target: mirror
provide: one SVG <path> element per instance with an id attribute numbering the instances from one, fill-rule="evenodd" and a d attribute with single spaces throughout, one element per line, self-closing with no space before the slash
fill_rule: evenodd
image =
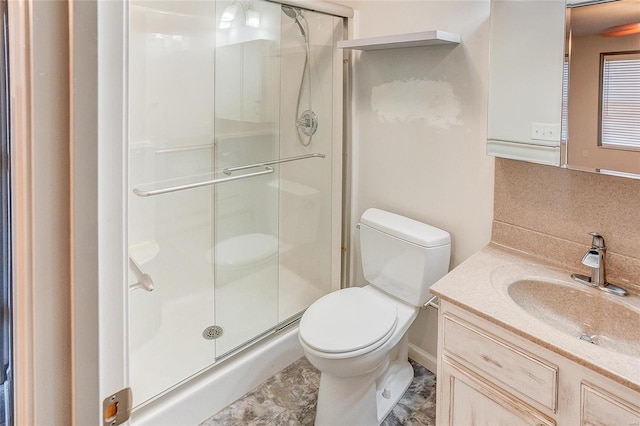
<path id="1" fill-rule="evenodd" d="M 560 0 L 491 0 L 490 65 L 488 117 L 488 138 L 487 151 L 489 155 L 559 166 L 561 165 L 561 136 L 562 97 L 565 27 L 565 2 Z"/>
<path id="2" fill-rule="evenodd" d="M 568 4 L 558 0 L 491 0 L 491 45 L 487 151 L 489 155 L 565 167 L 572 169 L 640 178 L 640 0 L 569 0 Z"/>
<path id="3" fill-rule="evenodd" d="M 569 4 L 567 8 L 567 43 L 566 47 L 568 84 L 565 88 L 567 124 L 567 137 L 566 166 L 571 169 L 591 171 L 640 178 L 640 0 L 618 0 L 606 2 L 584 2 Z"/>

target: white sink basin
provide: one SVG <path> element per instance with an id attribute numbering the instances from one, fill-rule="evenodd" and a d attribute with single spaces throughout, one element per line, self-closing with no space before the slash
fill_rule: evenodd
<path id="1" fill-rule="evenodd" d="M 496 269 L 491 277 L 493 285 L 512 303 L 531 317 L 532 321 L 539 321 L 563 333 L 569 337 L 583 340 L 586 345 L 593 344 L 601 348 L 640 358 L 640 298 L 633 296 L 620 297 L 574 282 L 566 271 L 546 269 L 541 273 L 540 268 L 532 265 L 514 265 Z"/>
<path id="2" fill-rule="evenodd" d="M 536 279 L 523 279 L 514 282 L 508 286 L 508 294 L 517 305 L 529 314 L 562 332 L 596 345 L 629 355 L 640 357 L 640 311 L 624 305 L 618 300 L 619 296 L 605 294 L 600 290 L 587 287 L 579 288 L 579 284 L 573 285 L 543 281 Z"/>

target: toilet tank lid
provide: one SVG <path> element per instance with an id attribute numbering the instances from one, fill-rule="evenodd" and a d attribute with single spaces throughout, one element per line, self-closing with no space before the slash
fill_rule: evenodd
<path id="1" fill-rule="evenodd" d="M 377 230 L 418 245 L 429 248 L 437 247 L 450 244 L 451 240 L 450 234 L 446 231 L 418 221 L 399 215 L 378 209 L 374 208 L 370 208 L 364 212 L 361 218 L 361 223 Z"/>

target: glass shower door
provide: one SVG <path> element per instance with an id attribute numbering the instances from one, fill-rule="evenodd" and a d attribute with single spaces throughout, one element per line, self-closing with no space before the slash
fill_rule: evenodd
<path id="1" fill-rule="evenodd" d="M 129 4 L 129 188 L 128 192 L 129 302 L 129 373 L 135 408 L 207 370 L 219 360 L 297 316 L 313 302 L 339 285 L 340 201 L 340 156 L 339 152 L 341 128 L 336 122 L 342 114 L 335 107 L 342 97 L 342 59 L 334 44 L 342 38 L 342 19 L 266 1 L 194 1 L 132 0 Z"/>
<path id="2" fill-rule="evenodd" d="M 299 315 L 313 302 L 332 289 L 332 233 L 332 207 L 337 201 L 332 196 L 332 161 L 334 142 L 334 77 L 336 64 L 342 65 L 334 44 L 342 38 L 342 19 L 327 15 L 264 1 L 254 1 L 239 8 L 238 2 L 218 2 L 218 19 L 220 26 L 217 37 L 215 94 L 216 164 L 218 169 L 233 175 L 272 169 L 271 174 L 215 187 L 215 322 L 224 332 L 216 342 L 216 357 L 220 357 Z M 234 10 L 239 19 L 228 20 Z"/>
<path id="3" fill-rule="evenodd" d="M 340 104 L 342 100 L 342 81 L 335 78 L 342 72 L 342 51 L 336 49 L 337 41 L 343 38 L 343 19 L 325 14 L 283 5 L 282 12 L 280 59 L 280 156 L 285 159 L 294 158 L 299 159 L 279 165 L 279 225 L 280 247 L 279 320 L 284 321 L 299 314 L 316 300 L 339 286 L 339 277 L 333 274 L 340 269 L 339 257 L 340 249 L 339 236 L 335 237 L 335 230 L 340 228 L 340 216 L 341 180 L 334 181 L 335 177 L 340 175 L 341 161 L 335 152 L 341 144 Z M 337 253 L 338 259 L 332 257 Z"/>
<path id="4" fill-rule="evenodd" d="M 130 378 L 135 407 L 155 397 L 206 368 L 214 362 L 216 341 L 207 339 L 207 329 L 214 324 L 214 270 L 210 256 L 214 242 L 214 185 L 203 183 L 225 177 L 215 169 L 214 118 L 214 95 L 216 16 L 216 1 L 139 1 L 130 2 L 129 61 L 129 182 L 128 229 L 129 251 L 129 342 Z"/>
<path id="5" fill-rule="evenodd" d="M 216 356 L 220 357 L 266 332 L 278 324 L 279 243 L 278 176 L 277 166 L 264 164 L 280 157 L 279 140 L 280 76 L 280 5 L 264 1 L 242 2 L 222 1 L 218 3 L 215 72 L 215 92 L 216 167 L 229 177 L 264 172 L 266 174 L 217 186 L 215 190 L 215 241 L 212 258 L 215 269 L 215 323 L 223 333 L 216 341 Z"/>

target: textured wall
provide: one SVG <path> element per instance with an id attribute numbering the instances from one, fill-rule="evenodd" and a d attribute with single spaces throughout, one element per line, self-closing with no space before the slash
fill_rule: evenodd
<path id="1" fill-rule="evenodd" d="M 495 201 L 493 241 L 542 256 L 575 270 L 588 274 L 588 269 L 579 263 L 591 242 L 590 231 L 598 231 L 605 239 L 607 250 L 607 272 L 610 280 L 640 292 L 640 180 L 570 170 L 504 159 L 496 159 L 495 176 Z"/>

